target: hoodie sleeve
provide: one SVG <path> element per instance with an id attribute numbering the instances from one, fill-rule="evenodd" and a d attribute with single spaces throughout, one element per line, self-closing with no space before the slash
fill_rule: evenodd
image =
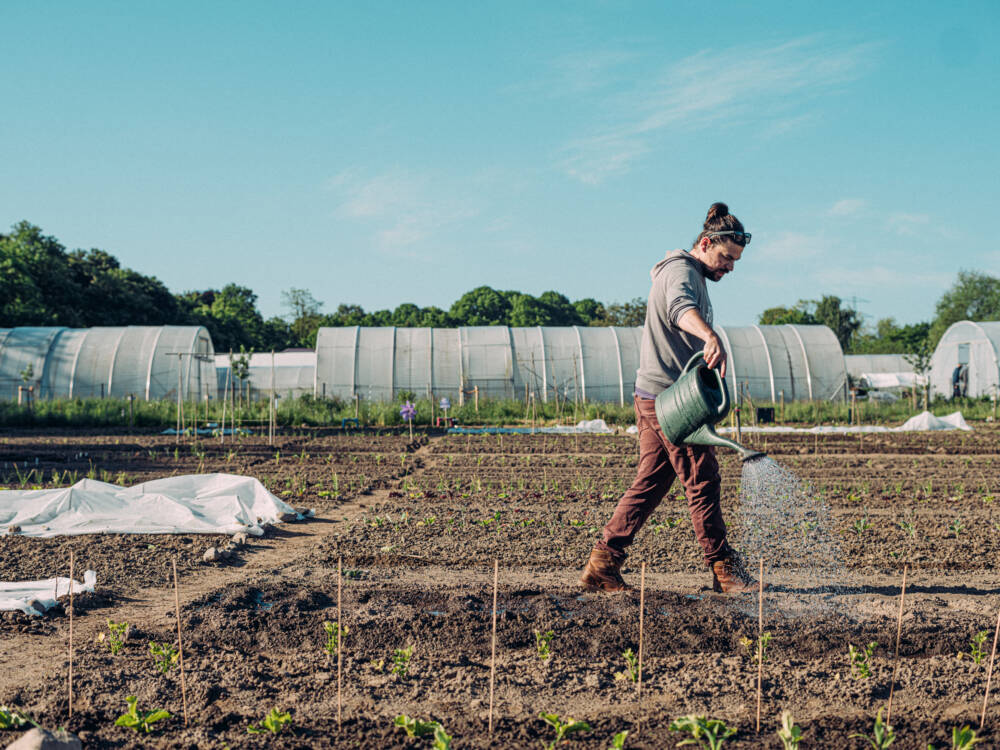
<path id="1" fill-rule="evenodd" d="M 676 327 L 681 316 L 690 309 L 698 309 L 698 273 L 691 263 L 685 262 L 674 262 L 667 265 L 664 269 L 664 291 L 667 303 L 667 317 L 671 324 Z"/>

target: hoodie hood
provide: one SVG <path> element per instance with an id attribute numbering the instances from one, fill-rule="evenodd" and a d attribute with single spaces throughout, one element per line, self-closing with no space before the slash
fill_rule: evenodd
<path id="1" fill-rule="evenodd" d="M 679 261 L 686 262 L 693 264 L 702 275 L 707 277 L 706 269 L 703 263 L 690 255 L 689 251 L 682 249 L 675 249 L 667 252 L 664 258 L 652 267 L 650 274 L 652 280 L 655 280 L 657 276 L 661 273 L 664 267 L 670 263 Z"/>

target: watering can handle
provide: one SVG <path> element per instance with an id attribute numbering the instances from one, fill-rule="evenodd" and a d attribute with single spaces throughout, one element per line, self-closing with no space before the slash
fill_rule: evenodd
<path id="1" fill-rule="evenodd" d="M 728 412 L 730 408 L 730 396 L 725 381 L 717 368 L 712 371 L 717 378 L 722 396 L 722 401 L 718 408 L 718 415 L 723 418 Z M 697 364 L 704 360 L 704 351 L 701 350 L 694 353 L 681 372 L 682 375 L 686 373 Z"/>

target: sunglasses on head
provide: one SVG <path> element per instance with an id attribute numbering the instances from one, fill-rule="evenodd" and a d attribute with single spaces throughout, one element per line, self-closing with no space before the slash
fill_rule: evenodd
<path id="1" fill-rule="evenodd" d="M 707 237 L 725 236 L 731 237 L 735 243 L 745 246 L 749 244 L 751 239 L 751 233 L 738 231 L 720 231 L 706 234 Z"/>

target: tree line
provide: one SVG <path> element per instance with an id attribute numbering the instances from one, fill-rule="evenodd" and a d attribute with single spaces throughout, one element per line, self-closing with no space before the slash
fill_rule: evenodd
<path id="1" fill-rule="evenodd" d="M 322 312 L 323 305 L 306 289 L 291 288 L 281 294 L 286 314 L 265 319 L 257 307 L 257 295 L 250 289 L 233 283 L 218 289 L 173 293 L 157 278 L 123 267 L 112 254 L 99 249 L 69 251 L 54 237 L 46 236 L 38 226 L 22 221 L 0 236 L 0 327 L 47 326 L 203 325 L 210 333 L 217 351 L 267 351 L 298 347 L 313 348 L 320 326 L 355 326 L 444 327 L 494 325 L 521 326 L 642 326 L 647 306 L 644 298 L 606 304 L 589 297 L 574 301 L 552 290 L 537 295 L 482 286 L 466 292 L 447 309 L 403 303 L 394 309 L 367 311 L 357 304 L 339 304 L 334 312 Z M 919 354 L 931 351 L 947 327 L 958 320 L 1000 320 L 1000 279 L 973 271 L 961 271 L 952 287 L 939 299 L 932 321 L 900 325 L 890 317 L 867 325 L 858 311 L 831 294 L 816 300 L 802 300 L 790 307 L 774 307 L 764 310 L 757 319 L 760 324 L 822 324 L 831 327 L 846 353 L 892 353 Z"/>

